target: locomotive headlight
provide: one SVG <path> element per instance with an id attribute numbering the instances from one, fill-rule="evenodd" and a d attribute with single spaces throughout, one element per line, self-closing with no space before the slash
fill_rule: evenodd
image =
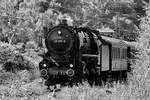
<path id="1" fill-rule="evenodd" d="M 70 64 L 71 69 L 73 66 L 73 64 Z"/>
<path id="2" fill-rule="evenodd" d="M 58 34 L 59 35 L 61 35 L 61 31 L 59 29 Z"/>
<path id="3" fill-rule="evenodd" d="M 43 64 L 43 67 L 47 67 L 47 65 L 45 64 Z"/>

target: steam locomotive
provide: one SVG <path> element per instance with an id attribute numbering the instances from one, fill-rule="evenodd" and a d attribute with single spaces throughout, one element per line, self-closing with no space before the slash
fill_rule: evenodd
<path id="1" fill-rule="evenodd" d="M 49 30 L 46 35 L 45 39 L 45 43 L 48 51 L 44 54 L 43 59 L 39 64 L 39 68 L 41 75 L 42 78 L 46 80 L 45 84 L 48 86 L 57 84 L 66 85 L 71 85 L 79 83 L 82 83 L 83 80 L 87 80 L 91 86 L 94 83 L 101 83 L 101 81 L 107 81 L 107 79 L 117 79 L 121 78 L 122 79 L 126 79 L 127 75 L 127 73 L 130 69 L 130 64 L 128 60 L 130 57 L 130 53 L 131 47 L 130 42 L 105 36 L 101 36 L 99 32 L 100 31 L 98 31 L 83 27 L 76 28 L 76 27 L 69 26 L 66 24 L 61 24 L 59 25 L 54 27 L 50 29 Z"/>

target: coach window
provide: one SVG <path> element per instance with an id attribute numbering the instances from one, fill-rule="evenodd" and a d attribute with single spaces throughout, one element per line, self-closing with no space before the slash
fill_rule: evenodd
<path id="1" fill-rule="evenodd" d="M 120 48 L 117 48 L 117 57 L 115 58 L 120 59 Z"/>
<path id="2" fill-rule="evenodd" d="M 123 49 L 123 53 L 122 56 L 123 54 L 123 59 L 126 59 L 127 57 L 127 49 Z"/>
<path id="3" fill-rule="evenodd" d="M 122 49 L 121 54 L 121 59 L 124 59 L 124 49 Z"/>
<path id="4" fill-rule="evenodd" d="M 112 53 L 111 56 L 112 54 L 112 59 L 114 59 L 114 47 L 112 47 Z"/>
<path id="5" fill-rule="evenodd" d="M 112 47 L 112 59 L 115 59 L 116 57 L 116 48 L 114 47 Z"/>
<path id="6" fill-rule="evenodd" d="M 115 59 L 119 58 L 118 57 L 118 48 L 115 48 Z"/>
<path id="7" fill-rule="evenodd" d="M 121 59 L 124 59 L 125 55 L 124 56 L 125 51 L 124 53 L 125 49 L 122 48 L 121 51 Z"/>
<path id="8" fill-rule="evenodd" d="M 127 49 L 122 49 L 121 54 L 121 59 L 126 59 L 127 57 Z"/>
<path id="9" fill-rule="evenodd" d="M 120 48 L 112 47 L 112 59 L 120 59 L 121 58 L 120 55 L 121 55 L 120 52 Z"/>

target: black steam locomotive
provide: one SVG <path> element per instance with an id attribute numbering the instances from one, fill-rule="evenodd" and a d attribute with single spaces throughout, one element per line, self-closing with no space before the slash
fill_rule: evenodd
<path id="1" fill-rule="evenodd" d="M 41 73 L 41 77 L 45 79 L 46 81 L 46 85 L 48 86 L 57 84 L 66 85 L 80 83 L 85 79 L 89 82 L 91 86 L 94 82 L 99 83 L 103 80 L 104 82 L 107 78 L 116 79 L 121 78 L 119 77 L 120 75 L 122 79 L 127 77 L 127 72 L 130 68 L 130 64 L 128 61 L 129 57 L 130 59 L 130 54 L 131 46 L 129 42 L 100 35 L 99 31 L 98 31 L 83 27 L 77 28 L 69 26 L 66 24 L 61 24 L 59 25 L 54 27 L 48 31 L 46 36 L 45 39 L 45 43 L 48 50 L 46 54 L 44 54 L 43 59 L 39 64 L 39 68 Z"/>

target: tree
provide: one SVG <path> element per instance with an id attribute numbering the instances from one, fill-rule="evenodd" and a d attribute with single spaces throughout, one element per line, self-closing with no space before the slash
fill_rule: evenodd
<path id="1" fill-rule="evenodd" d="M 72 0 L 74 1 L 68 0 L 13 0 L 5 0 L 7 1 L 2 0 L 0 12 L 2 16 L 0 16 L 1 20 L 2 33 L 4 34 L 8 34 L 7 36 L 9 41 L 12 40 L 14 41 L 12 43 L 16 41 L 18 42 L 20 41 L 24 42 L 30 40 L 34 40 L 38 41 L 36 37 L 39 36 L 44 37 L 44 35 L 45 31 L 57 24 L 57 22 L 59 18 L 60 15 L 69 16 L 72 21 L 73 19 L 73 25 L 78 27 L 82 26 L 83 27 L 88 27 L 94 29 L 98 29 L 103 27 L 104 26 L 109 27 L 116 31 L 116 33 L 119 33 L 119 36 L 122 37 L 121 33 L 128 34 L 135 32 L 136 32 L 136 27 L 135 23 L 137 19 L 136 17 L 136 13 L 133 8 L 133 3 L 128 0 L 125 2 L 122 0 L 115 0 L 117 1 L 111 0 Z M 22 34 L 26 35 L 27 39 L 25 41 L 22 36 Z M 4 5 L 8 5 L 7 9 Z M 118 9 L 120 10 L 115 10 Z"/>
<path id="2" fill-rule="evenodd" d="M 123 1 L 119 0 L 121 1 L 111 1 L 107 3 L 106 9 L 110 10 L 109 11 L 109 15 L 112 16 L 112 20 L 114 23 L 112 27 L 115 31 L 116 29 L 116 34 L 118 34 L 118 36 L 124 38 L 126 40 L 130 40 L 129 38 L 130 37 L 133 35 L 137 35 L 137 29 L 138 29 L 136 24 L 134 23 L 138 20 L 137 18 L 137 14 L 134 8 L 134 3 L 132 2 L 127 2 Z M 133 37 L 133 39 L 130 39 L 133 40 L 137 37 Z"/>
<path id="3" fill-rule="evenodd" d="M 16 14 L 17 15 L 15 10 L 14 8 L 15 2 L 12 2 L 11 4 L 11 0 L 6 0 L 8 1 L 2 0 L 0 2 L 1 3 L 0 8 L 1 9 L 0 12 L 1 13 L 0 17 L 1 23 L 1 27 L 2 31 L 1 34 L 5 34 L 6 37 L 9 43 L 11 44 L 16 32 L 16 28 L 17 28 L 16 26 L 18 22 L 16 16 L 17 18 Z"/>
<path id="4" fill-rule="evenodd" d="M 78 18 L 80 19 L 79 21 L 83 24 L 80 26 L 84 26 L 96 29 L 101 28 L 104 26 L 106 27 L 110 27 L 112 29 L 116 31 L 116 32 L 114 35 L 115 38 L 116 36 L 119 38 L 121 37 L 125 39 L 124 37 L 126 37 L 127 39 L 125 40 L 129 40 L 127 37 L 131 37 L 131 35 L 137 35 L 137 26 L 135 23 L 137 20 L 137 14 L 135 10 L 134 9 L 134 5 L 133 1 L 127 0 L 126 1 L 120 0 L 88 0 L 82 0 L 81 3 L 82 5 L 80 6 L 81 10 L 77 10 L 80 11 L 82 13 L 80 17 Z M 133 39 L 135 38 L 137 37 L 133 37 Z"/>
<path id="5" fill-rule="evenodd" d="M 46 15 L 42 17 L 42 13 L 46 13 L 40 10 L 42 9 L 37 9 L 40 8 L 42 6 L 43 8 L 43 5 L 40 5 L 38 6 L 39 3 L 44 4 L 44 0 L 39 1 L 35 0 L 1 0 L 0 7 L 1 8 L 0 10 L 1 16 L 0 14 L 1 26 L 1 30 L 2 30 L 1 34 L 3 34 L 0 36 L 6 36 L 9 41 L 10 44 L 21 42 L 23 42 L 25 43 L 30 40 L 36 40 L 36 36 L 41 35 L 43 34 L 42 29 L 43 31 L 44 22 L 48 22 L 50 18 L 45 18 L 48 17 L 47 13 L 43 15 Z M 47 10 L 47 8 L 45 9 L 44 7 L 44 10 Z"/>
<path id="6" fill-rule="evenodd" d="M 136 60 L 135 63 L 131 66 L 133 67 L 133 71 L 132 84 L 133 87 L 132 88 L 133 93 L 136 94 L 137 98 L 138 97 L 140 96 L 138 95 L 139 93 L 142 100 L 144 96 L 145 100 L 147 98 L 149 98 L 149 93 L 148 95 L 150 88 L 150 84 L 149 86 L 150 80 L 150 19 L 149 14 L 150 16 L 150 10 L 146 8 L 148 8 L 150 7 L 150 5 L 149 5 L 145 8 L 147 9 L 146 12 L 146 16 L 142 17 L 141 20 L 140 25 L 140 29 L 138 41 L 138 46 L 137 44 L 138 53 L 137 51 L 135 58 L 136 56 Z M 135 93 L 138 92 L 138 94 Z"/>

